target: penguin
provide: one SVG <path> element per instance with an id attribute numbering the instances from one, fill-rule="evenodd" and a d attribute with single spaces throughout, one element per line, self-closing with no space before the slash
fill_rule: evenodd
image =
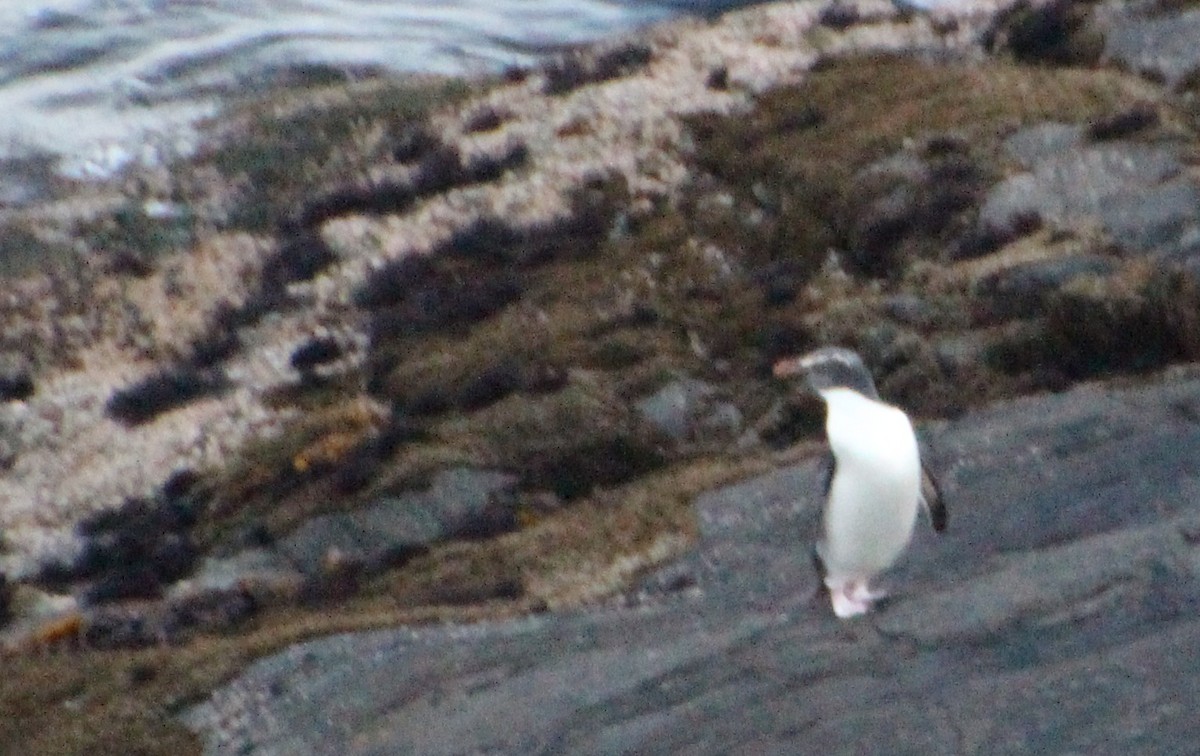
<path id="1" fill-rule="evenodd" d="M 948 515 L 936 482 L 922 463 L 911 419 L 900 409 L 881 401 L 870 374 L 857 352 L 839 347 L 826 347 L 775 363 L 773 374 L 779 378 L 804 377 L 826 404 L 826 433 L 829 447 L 823 479 L 823 527 L 815 553 L 836 616 L 843 619 L 863 615 L 886 593 L 871 589 L 870 581 L 894 564 L 909 544 L 920 508 L 925 510 L 936 533 L 946 530 Z"/>

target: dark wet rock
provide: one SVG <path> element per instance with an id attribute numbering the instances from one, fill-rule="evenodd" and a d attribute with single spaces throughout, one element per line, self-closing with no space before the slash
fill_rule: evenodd
<path id="1" fill-rule="evenodd" d="M 32 367 L 28 360 L 19 354 L 10 352 L 0 354 L 0 402 L 25 400 L 35 392 Z"/>
<path id="2" fill-rule="evenodd" d="M 921 521 L 912 551 L 887 581 L 893 596 L 866 619 L 839 623 L 830 613 L 810 558 L 818 474 L 815 461 L 786 467 L 701 496 L 694 502 L 702 537 L 695 551 L 643 580 L 626 605 L 465 627 L 406 629 L 326 638 L 262 660 L 183 717 L 206 738 L 208 752 L 366 751 L 355 746 L 435 754 L 479 751 L 581 753 L 641 751 L 723 753 L 751 747 L 769 752 L 837 751 L 853 743 L 859 753 L 1022 753 L 1035 750 L 1102 752 L 1170 752 L 1189 749 L 1197 733 L 1193 713 L 1177 703 L 1200 694 L 1200 670 L 1193 650 L 1200 639 L 1200 528 L 1193 504 L 1200 489 L 1200 379 L 1178 374 L 1151 385 L 1122 390 L 1093 386 L 998 405 L 923 429 L 931 464 L 955 513 L 951 529 L 940 539 Z M 424 727 L 432 716 L 445 726 Z"/>
<path id="3" fill-rule="evenodd" d="M 123 606 L 102 609 L 91 614 L 84 623 L 83 642 L 91 648 L 104 649 L 141 648 L 162 643 L 166 640 L 161 624 L 140 607 Z"/>
<path id="4" fill-rule="evenodd" d="M 872 276 L 892 276 L 899 272 L 912 254 L 906 243 L 918 244 L 952 231 L 961 215 L 974 209 L 985 194 L 988 184 L 988 173 L 967 156 L 954 151 L 934 151 L 928 158 L 909 150 L 905 150 L 867 168 L 856 177 L 853 195 L 858 208 L 850 227 L 847 259 L 855 269 Z"/>
<path id="5" fill-rule="evenodd" d="M 259 601 L 244 586 L 235 586 L 227 589 L 195 591 L 173 596 L 164 602 L 131 601 L 89 609 L 81 616 L 82 641 L 85 646 L 96 649 L 133 649 L 166 644 L 177 644 L 198 633 L 220 633 L 232 630 L 253 616 L 260 607 Z"/>
<path id="6" fill-rule="evenodd" d="M 1098 221 L 1113 238 L 1129 250 L 1177 256 L 1188 247 L 1186 242 L 1200 227 L 1200 185 L 1187 175 L 1177 147 L 1171 145 L 1116 142 L 1066 147 L 1076 139 L 1071 131 L 1054 125 L 1020 131 L 1006 142 L 1009 152 L 1030 170 L 1010 177 L 991 189 L 983 203 L 978 217 L 981 229 L 1007 230 L 1020 225 L 1025 218 L 1036 217 L 1064 226 Z"/>
<path id="7" fill-rule="evenodd" d="M 903 324 L 915 327 L 927 327 L 935 321 L 937 314 L 929 302 L 916 295 L 900 293 L 888 297 L 884 304 L 885 310 L 890 317 Z"/>
<path id="8" fill-rule="evenodd" d="M 1084 128 L 1078 125 L 1049 122 L 1029 126 L 1018 130 L 1006 139 L 1003 145 L 1004 150 L 1007 154 L 1027 167 L 1032 167 L 1044 159 L 1053 157 L 1068 149 L 1080 146 L 1084 136 Z"/>
<path id="9" fill-rule="evenodd" d="M 236 627 L 254 615 L 259 608 L 259 603 L 254 596 L 254 585 L 239 584 L 220 590 L 199 591 L 175 598 L 168 603 L 163 621 L 163 634 L 174 640 L 184 631 L 227 631 Z"/>
<path id="10" fill-rule="evenodd" d="M 734 438 L 741 431 L 742 421 L 741 412 L 729 402 L 720 400 L 717 387 L 697 379 L 683 377 L 667 383 L 653 393 L 637 402 L 637 409 L 650 424 L 677 442 L 727 440 Z"/>
<path id="11" fill-rule="evenodd" d="M 1178 13 L 1168 13 L 1156 16 L 1136 13 L 1126 6 L 1113 6 L 1106 21 L 1105 56 L 1121 63 L 1131 70 L 1153 72 L 1161 75 L 1166 86 L 1173 86 L 1200 65 L 1200 46 L 1195 45 L 1200 36 L 1200 9 L 1186 9 Z"/>
<path id="12" fill-rule="evenodd" d="M 1152 250 L 1164 257 L 1186 261 L 1196 249 L 1196 238 L 1200 231 L 1200 183 L 1187 177 L 1150 187 L 1142 191 L 1112 196 L 1102 203 L 1100 213 L 1109 232 L 1114 238 L 1135 249 Z"/>
<path id="13" fill-rule="evenodd" d="M 934 346 L 934 352 L 940 369 L 950 376 L 962 374 L 983 363 L 986 355 L 988 343 L 976 334 L 965 334 L 941 339 Z"/>
<path id="14" fill-rule="evenodd" d="M 1071 281 L 1083 275 L 1103 276 L 1113 272 L 1118 265 L 1114 259 L 1092 254 L 1079 254 L 1020 264 L 1002 269 L 979 280 L 976 284 L 976 292 L 988 301 L 997 314 L 1004 318 L 1023 317 L 1032 317 L 1044 312 L 1048 296 Z"/>
<path id="15" fill-rule="evenodd" d="M 512 529 L 516 525 L 515 500 L 512 496 L 517 477 L 506 473 L 466 468 L 450 468 L 435 474 L 428 489 L 401 493 L 381 498 L 372 504 L 356 510 L 313 518 L 279 541 L 276 549 L 306 575 L 320 576 L 329 569 L 331 558 L 357 563 L 370 571 L 400 564 L 425 550 L 433 544 L 451 538 L 487 537 Z"/>

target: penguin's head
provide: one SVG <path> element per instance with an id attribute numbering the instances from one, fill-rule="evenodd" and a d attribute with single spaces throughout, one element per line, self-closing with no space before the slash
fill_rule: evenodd
<path id="1" fill-rule="evenodd" d="M 851 350 L 839 347 L 824 347 L 796 357 L 785 358 L 775 363 L 772 373 L 778 378 L 803 377 L 810 388 L 819 394 L 832 389 L 847 389 L 855 391 L 871 399 L 879 399 L 878 394 L 869 371 L 858 354 Z"/>

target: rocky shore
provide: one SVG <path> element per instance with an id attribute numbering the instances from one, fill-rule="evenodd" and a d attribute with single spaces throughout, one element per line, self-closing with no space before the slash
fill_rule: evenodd
<path id="1" fill-rule="evenodd" d="M 57 183 L 52 200 L 0 212 L 6 275 L 0 311 L 0 631 L 5 652 L 0 743 L 17 752 L 387 753 L 838 750 L 872 742 L 876 752 L 1171 752 L 1196 734 L 1188 710 L 1200 570 L 1195 502 L 1200 474 L 1200 48 L 1187 44 L 1200 16 L 1188 3 L 966 4 L 919 15 L 866 1 L 776 4 L 664 27 L 488 81 L 369 81 L 286 92 L 228 108 L 195 156 L 100 187 Z M 953 511 L 947 539 L 922 538 L 894 576 L 892 601 L 862 622 L 836 623 L 820 600 L 809 560 L 821 408 L 770 379 L 774 359 L 828 342 L 858 348 L 874 370 L 882 395 L 916 414 Z"/>
<path id="2" fill-rule="evenodd" d="M 947 494 L 956 504 L 955 530 L 940 540 L 923 531 L 912 556 L 894 576 L 890 604 L 869 621 L 845 623 L 832 618 L 812 566 L 796 543 L 812 541 L 816 513 L 795 495 L 819 487 L 813 463 L 792 464 L 707 493 L 694 501 L 701 532 L 697 548 L 602 608 L 473 626 L 351 634 L 305 643 L 257 663 L 184 717 L 217 753 L 541 753 L 688 752 L 715 753 L 1161 753 L 1186 748 L 1200 728 L 1186 705 L 1200 685 L 1192 649 L 1200 638 L 1200 515 L 1194 506 L 1200 478 L 1200 381 L 1193 370 L 1124 391 L 1089 385 L 1054 396 L 1004 402 L 929 429 L 930 449 L 948 467 Z"/>

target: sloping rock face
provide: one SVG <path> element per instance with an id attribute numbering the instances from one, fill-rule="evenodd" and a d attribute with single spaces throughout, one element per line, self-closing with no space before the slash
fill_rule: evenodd
<path id="1" fill-rule="evenodd" d="M 1115 391 L 1087 385 L 1066 393 L 1005 403 L 923 430 L 951 506 L 951 529 L 941 539 L 922 529 L 907 560 L 891 576 L 889 602 L 864 619 L 839 623 L 827 609 L 809 554 L 815 523 L 816 465 L 794 464 L 703 495 L 694 504 L 703 535 L 694 552 L 646 577 L 639 588 L 605 609 L 496 624 L 344 635 L 303 644 L 259 662 L 184 717 L 204 735 L 210 753 L 765 753 L 1164 753 L 1190 750 L 1200 727 L 1187 703 L 1200 694 L 1200 619 L 1200 377 L 1179 371 L 1152 385 Z"/>

